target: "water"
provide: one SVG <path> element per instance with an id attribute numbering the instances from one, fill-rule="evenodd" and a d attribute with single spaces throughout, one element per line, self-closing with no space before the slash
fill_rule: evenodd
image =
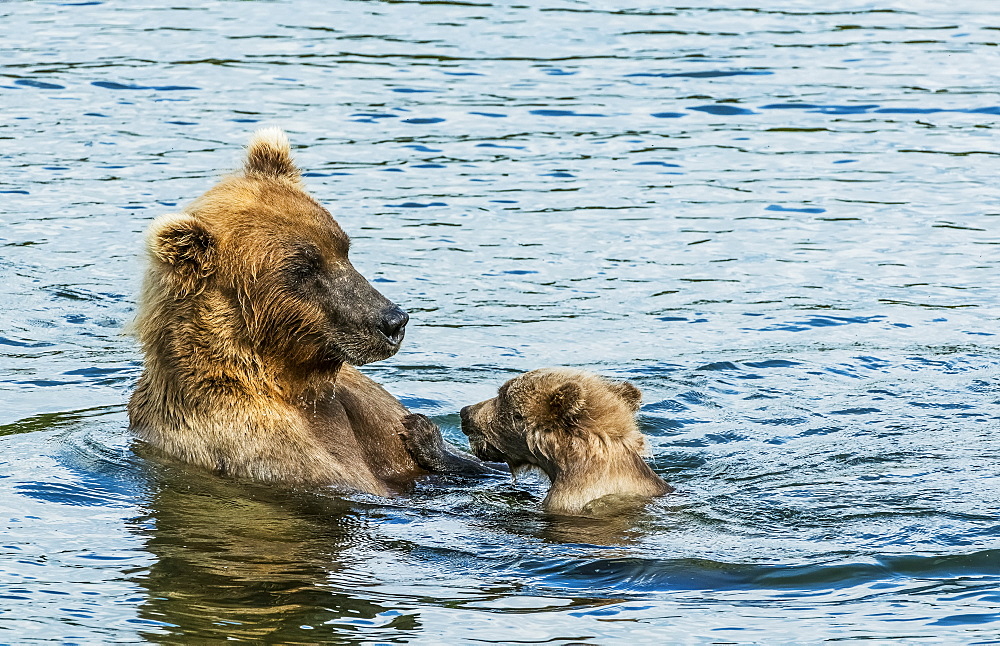
<path id="1" fill-rule="evenodd" d="M 681 7 L 637 0 L 614 3 L 560 0 L 524 3 L 428 2 L 205 2 L 170 8 L 156 3 L 0 3 L 0 535 L 0 643 L 186 643 L 232 639 L 272 643 L 783 643 L 830 640 L 994 644 L 1000 637 L 1000 354 L 997 344 L 1000 99 L 996 63 L 1000 9 L 984 2 L 703 2 Z M 365 371 L 460 442 L 456 412 L 520 371 L 551 365 L 579 366 L 636 382 L 646 393 L 642 421 L 653 448 L 652 464 L 679 490 L 632 517 L 601 521 L 548 517 L 538 512 L 541 483 L 429 481 L 395 500 L 250 488 L 131 453 L 123 405 L 140 370 L 140 355 L 122 329 L 133 313 L 145 224 L 201 193 L 238 160 L 250 132 L 267 124 L 287 128 L 310 187 L 354 237 L 353 262 L 413 318 L 400 354 Z"/>

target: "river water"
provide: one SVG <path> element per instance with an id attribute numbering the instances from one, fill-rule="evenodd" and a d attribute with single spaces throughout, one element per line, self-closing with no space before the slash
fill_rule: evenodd
<path id="1" fill-rule="evenodd" d="M 988 2 L 712 0 L 675 6 L 649 1 L 542 0 L 525 4 L 487 0 L 219 2 L 165 4 L 137 2 L 0 2 L 0 643 L 209 643 L 229 638 L 260 643 L 790 643 L 855 640 L 879 643 L 996 643 L 1000 636 L 1000 351 L 997 347 L 1000 190 L 1000 7 Z M 356 266 L 412 315 L 406 343 L 398 356 L 364 369 L 414 410 L 430 415 L 459 443 L 457 411 L 521 371 L 552 365 L 578 366 L 635 382 L 646 394 L 641 416 L 656 469 L 679 490 L 633 516 L 601 521 L 548 517 L 539 511 L 542 483 L 430 481 L 394 500 L 254 488 L 133 455 L 123 406 L 142 366 L 135 343 L 121 331 L 134 313 L 143 230 L 152 218 L 179 208 L 236 165 L 251 131 L 272 124 L 287 129 L 310 188 L 353 237 Z"/>

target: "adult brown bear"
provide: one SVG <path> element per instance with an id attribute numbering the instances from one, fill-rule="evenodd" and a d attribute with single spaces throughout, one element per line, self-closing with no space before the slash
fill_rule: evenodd
<path id="1" fill-rule="evenodd" d="M 384 495 L 397 490 L 425 471 L 416 464 L 399 437 L 407 410 L 398 400 L 353 367 L 387 358 L 398 352 L 408 315 L 376 291 L 348 260 L 349 239 L 327 210 L 306 192 L 284 133 L 277 128 L 258 131 L 250 142 L 242 171 L 227 177 L 179 213 L 162 216 L 150 225 L 147 239 L 149 262 L 134 328 L 145 355 L 145 369 L 128 404 L 131 428 L 138 437 L 169 456 L 234 477 L 294 485 L 332 485 Z"/>

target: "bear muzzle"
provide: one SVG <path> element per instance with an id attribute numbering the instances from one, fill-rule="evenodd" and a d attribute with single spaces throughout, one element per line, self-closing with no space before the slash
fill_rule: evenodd
<path id="1" fill-rule="evenodd" d="M 475 456 L 482 460 L 490 462 L 507 462 L 506 456 L 488 441 L 484 433 L 475 423 L 475 414 L 486 402 L 463 407 L 460 411 L 461 425 L 462 432 L 469 438 L 470 448 Z"/>

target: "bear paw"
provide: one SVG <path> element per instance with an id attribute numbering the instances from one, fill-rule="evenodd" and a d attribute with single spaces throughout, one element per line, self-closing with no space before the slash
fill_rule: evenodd
<path id="1" fill-rule="evenodd" d="M 447 462 L 447 452 L 439 429 L 427 416 L 419 414 L 410 414 L 402 419 L 403 431 L 399 433 L 407 449 L 416 461 L 422 468 L 432 471 L 441 471 Z"/>

